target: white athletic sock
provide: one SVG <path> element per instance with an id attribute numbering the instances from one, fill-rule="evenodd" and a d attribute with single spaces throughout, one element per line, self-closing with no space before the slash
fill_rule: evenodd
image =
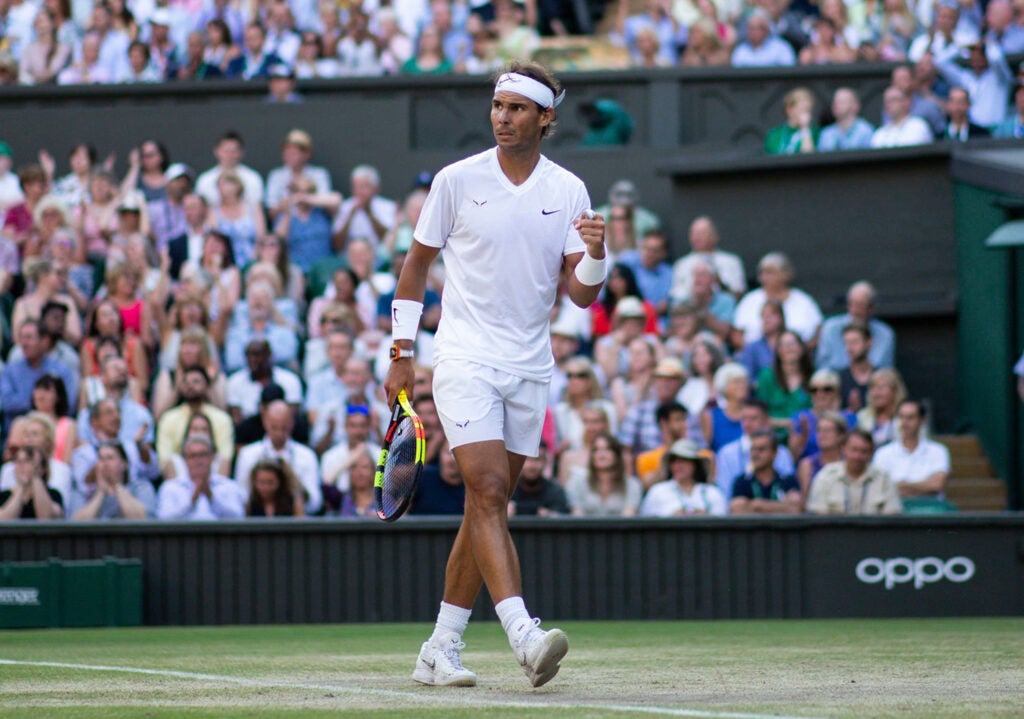
<path id="1" fill-rule="evenodd" d="M 445 634 L 454 633 L 461 637 L 468 625 L 471 613 L 471 608 L 464 608 L 442 601 L 440 607 L 433 633 L 430 639 L 433 643 Z"/>
<path id="2" fill-rule="evenodd" d="M 532 624 L 532 620 L 526 609 L 523 598 L 519 596 L 514 596 L 505 599 L 495 605 L 495 609 L 503 629 L 509 637 L 510 642 L 516 641 Z"/>

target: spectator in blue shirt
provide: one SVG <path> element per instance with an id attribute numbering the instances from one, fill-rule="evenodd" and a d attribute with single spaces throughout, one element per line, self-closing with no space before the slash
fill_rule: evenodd
<path id="1" fill-rule="evenodd" d="M 746 28 L 746 40 L 738 45 L 733 52 L 731 64 L 735 67 L 780 66 L 793 66 L 796 62 L 796 56 L 792 47 L 789 43 L 773 34 L 770 16 L 762 8 L 755 8 L 748 17 Z"/>
<path id="2" fill-rule="evenodd" d="M 774 467 L 778 446 L 777 438 L 774 431 L 768 429 L 755 432 L 750 436 L 750 470 L 735 479 L 730 504 L 730 514 L 766 514 L 799 513 L 801 506 L 801 496 L 798 483 L 792 475 L 781 475 Z"/>
<path id="3" fill-rule="evenodd" d="M 64 381 L 73 412 L 79 395 L 79 378 L 64 364 L 49 354 L 52 347 L 52 337 L 44 331 L 39 321 L 30 320 L 23 323 L 17 331 L 17 342 L 22 352 L 22 357 L 7 364 L 0 375 L 0 400 L 3 410 L 3 425 L 5 436 L 13 419 L 28 412 L 31 408 L 32 394 L 37 380 L 45 374 L 54 374 Z"/>
<path id="4" fill-rule="evenodd" d="M 831 107 L 835 122 L 822 129 L 818 146 L 819 151 L 849 150 L 870 148 L 874 127 L 860 116 L 860 102 L 855 90 L 842 86 L 835 91 Z"/>
<path id="5" fill-rule="evenodd" d="M 816 367 L 832 369 L 838 371 L 845 369 L 849 364 L 849 359 L 843 339 L 843 329 L 850 325 L 860 325 L 869 327 L 872 342 L 868 357 L 873 367 L 892 367 L 894 363 L 895 349 L 895 333 L 889 325 L 874 317 L 876 306 L 876 292 L 873 286 L 866 281 L 859 281 L 852 284 L 847 293 L 847 312 L 841 315 L 830 317 L 822 324 L 817 348 Z"/>
<path id="6" fill-rule="evenodd" d="M 439 452 L 439 461 L 437 465 L 426 465 L 423 470 L 419 489 L 409 514 L 460 515 L 464 514 L 465 488 L 462 477 L 455 459 L 445 442 Z"/>
<path id="7" fill-rule="evenodd" d="M 265 338 L 271 346 L 273 363 L 293 370 L 297 369 L 299 343 L 297 336 L 293 330 L 284 324 L 283 319 L 274 307 L 274 288 L 268 283 L 260 280 L 250 284 L 246 291 L 246 299 L 248 307 L 248 317 L 246 322 L 232 326 L 226 335 L 224 355 L 224 367 L 230 373 L 245 366 L 245 348 L 253 338 Z"/>
<path id="8" fill-rule="evenodd" d="M 673 268 L 667 261 L 669 247 L 667 235 L 660 229 L 647 230 L 642 239 L 638 249 L 628 250 L 620 254 L 619 261 L 632 269 L 643 299 L 653 305 L 659 317 L 664 318 L 667 314 L 669 306 L 669 296 L 672 283 Z"/>

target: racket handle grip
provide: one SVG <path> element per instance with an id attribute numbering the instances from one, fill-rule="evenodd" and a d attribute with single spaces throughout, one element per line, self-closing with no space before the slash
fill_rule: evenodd
<path id="1" fill-rule="evenodd" d="M 591 209 L 587 209 L 584 211 L 584 215 L 586 219 L 594 219 L 595 215 L 594 211 Z"/>

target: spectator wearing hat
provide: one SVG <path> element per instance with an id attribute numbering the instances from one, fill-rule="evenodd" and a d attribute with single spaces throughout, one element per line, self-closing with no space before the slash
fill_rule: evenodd
<path id="1" fill-rule="evenodd" d="M 279 104 L 300 103 L 304 102 L 303 96 L 296 91 L 296 80 L 294 70 L 283 63 L 278 63 L 271 65 L 267 73 L 268 81 L 268 93 L 265 98 L 265 102 L 273 104 Z"/>
<path id="2" fill-rule="evenodd" d="M 1007 119 L 1006 119 L 995 128 L 993 135 L 998 138 L 1024 138 L 1024 82 L 1016 84 L 1013 96 L 1013 111 Z"/>
<path id="3" fill-rule="evenodd" d="M 594 346 L 594 358 L 604 374 L 604 378 L 609 382 L 617 376 L 626 372 L 629 364 L 629 347 L 632 342 L 647 333 L 656 333 L 656 318 L 652 307 L 643 303 L 636 295 L 626 295 L 617 301 L 611 316 L 612 331 L 598 338 Z"/>
<path id="4" fill-rule="evenodd" d="M 626 410 L 620 425 L 618 435 L 620 442 L 636 456 L 654 449 L 663 443 L 663 430 L 658 415 L 658 410 L 662 405 L 673 402 L 686 380 L 686 374 L 681 362 L 676 357 L 664 357 L 655 364 L 652 376 L 652 396 L 635 403 Z"/>
<path id="5" fill-rule="evenodd" d="M 709 515 L 719 516 L 727 514 L 727 499 L 719 488 L 710 483 L 711 462 L 700 450 L 696 443 L 688 439 L 679 439 L 674 442 L 665 454 L 663 462 L 667 479 L 652 486 L 640 506 L 639 516 L 656 517 L 681 517 L 695 515 Z"/>
<path id="6" fill-rule="evenodd" d="M 175 23 L 175 15 L 171 8 L 157 6 L 148 18 L 148 32 L 142 33 L 148 38 L 147 45 L 150 55 L 150 63 L 163 81 L 171 80 L 176 76 L 178 69 L 178 45 L 172 37 L 172 27 Z"/>
<path id="7" fill-rule="evenodd" d="M 549 386 L 549 395 L 548 406 L 553 408 L 558 402 L 567 384 L 566 366 L 570 359 L 580 353 L 582 343 L 577 327 L 570 321 L 560 318 L 556 321 L 551 323 L 550 330 L 551 342 L 554 365 Z"/>
<path id="8" fill-rule="evenodd" d="M 160 251 L 169 246 L 173 239 L 188 235 L 190 227 L 189 216 L 185 209 L 185 198 L 191 193 L 195 179 L 195 172 L 191 167 L 183 163 L 174 163 L 169 166 L 163 174 L 165 182 L 165 192 L 163 197 L 147 202 L 151 228 L 157 250 Z M 172 270 L 172 274 L 176 277 L 178 273 Z"/>
<path id="9" fill-rule="evenodd" d="M 854 429 L 846 436 L 843 448 L 842 460 L 828 464 L 817 473 L 811 486 L 806 510 L 814 514 L 843 514 L 848 515 L 871 514 L 896 514 L 902 512 L 902 505 L 896 485 L 886 472 L 871 463 L 875 445 L 870 432 L 860 429 Z"/>
<path id="10" fill-rule="evenodd" d="M 705 215 L 700 215 L 691 222 L 688 232 L 688 239 L 691 251 L 676 261 L 673 265 L 672 287 L 670 293 L 674 302 L 682 302 L 688 300 L 693 291 L 693 278 L 695 266 L 701 261 L 709 263 L 714 270 L 721 287 L 739 298 L 747 291 L 746 275 L 742 261 L 738 255 L 719 249 L 720 234 L 713 220 Z"/>
<path id="11" fill-rule="evenodd" d="M 272 220 L 287 209 L 286 204 L 289 184 L 300 178 L 306 178 L 314 182 L 316 194 L 320 195 L 332 192 L 332 184 L 329 172 L 324 168 L 310 163 L 314 147 L 310 134 L 304 130 L 296 128 L 289 131 L 282 142 L 281 149 L 282 165 L 270 171 L 267 177 L 265 204 Z"/>
<path id="12" fill-rule="evenodd" d="M 969 94 L 971 103 L 969 114 L 970 120 L 978 125 L 988 128 L 997 126 L 1006 119 L 1006 101 L 1014 80 L 1002 49 L 997 42 L 979 40 L 968 46 L 967 68 L 961 67 L 957 60 L 961 55 L 958 47 L 948 48 L 935 56 L 935 64 L 940 74 L 953 85 L 964 88 Z"/>
<path id="13" fill-rule="evenodd" d="M 778 448 L 778 438 L 773 430 L 761 430 L 751 435 L 750 469 L 735 480 L 730 501 L 730 513 L 739 515 L 746 514 L 791 514 L 800 512 L 802 499 L 798 482 L 792 475 L 783 476 L 775 469 L 774 464 Z"/>
<path id="14" fill-rule="evenodd" d="M 665 479 L 663 459 L 669 448 L 678 440 L 687 438 L 689 423 L 688 413 L 686 407 L 674 400 L 659 404 L 655 411 L 655 416 L 661 439 L 661 443 L 654 448 L 636 455 L 635 463 L 636 474 L 646 492 L 654 484 Z"/>
<path id="15" fill-rule="evenodd" d="M 644 236 L 647 231 L 661 227 L 661 221 L 655 213 L 648 209 L 639 205 L 639 194 L 634 182 L 627 179 L 620 179 L 613 183 L 609 190 L 608 203 L 595 208 L 595 212 L 609 219 L 615 207 L 623 207 L 632 210 L 634 231 L 637 236 Z"/>

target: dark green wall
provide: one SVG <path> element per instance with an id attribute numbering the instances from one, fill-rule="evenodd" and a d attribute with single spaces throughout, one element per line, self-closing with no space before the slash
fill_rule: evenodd
<path id="1" fill-rule="evenodd" d="M 957 181 L 953 192 L 957 242 L 957 273 L 959 329 L 957 340 L 957 351 L 960 359 L 957 381 L 961 388 L 958 405 L 961 423 L 977 432 L 1000 476 L 1006 479 L 1010 492 L 1010 506 L 1019 507 L 1021 494 L 1019 406 L 1012 369 L 1020 353 L 1024 327 L 1020 327 L 1023 284 L 1019 257 L 1014 281 L 1014 254 L 1023 250 L 997 250 L 984 247 L 985 239 L 1007 219 L 1006 213 L 993 203 L 1004 194 Z"/>

